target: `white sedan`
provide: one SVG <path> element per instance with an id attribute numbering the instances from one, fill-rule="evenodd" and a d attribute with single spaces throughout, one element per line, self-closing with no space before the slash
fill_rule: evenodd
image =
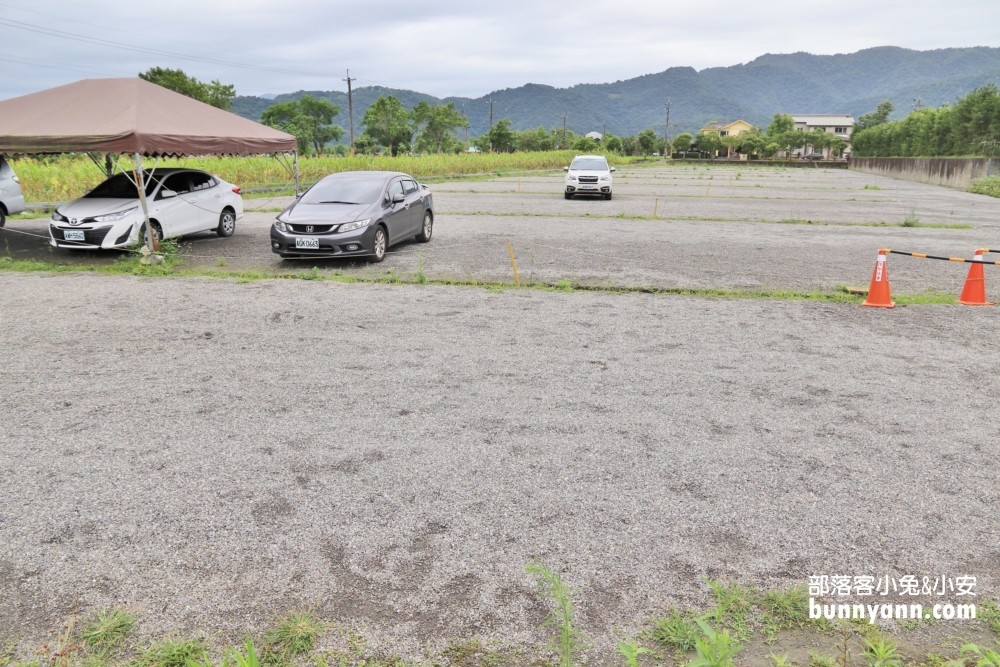
<path id="1" fill-rule="evenodd" d="M 222 237 L 232 236 L 237 221 L 243 218 L 243 205 L 240 188 L 208 173 L 196 170 L 172 168 L 145 172 L 147 205 L 152 228 L 159 239 L 183 236 L 212 230 Z M 50 230 L 50 244 L 60 248 L 97 249 L 127 248 L 141 244 L 145 233 L 142 210 L 137 191 L 130 174 L 120 173 L 103 182 L 83 197 L 60 206 L 53 212 Z"/>

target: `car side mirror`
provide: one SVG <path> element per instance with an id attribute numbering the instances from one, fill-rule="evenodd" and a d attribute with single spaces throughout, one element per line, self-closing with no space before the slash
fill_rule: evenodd
<path id="1" fill-rule="evenodd" d="M 402 203 L 405 201 L 405 194 L 400 193 L 393 196 L 392 201 L 393 204 Z"/>
<path id="2" fill-rule="evenodd" d="M 568 166 L 564 166 L 563 170 L 567 172 L 569 171 L 569 167 Z"/>
<path id="3" fill-rule="evenodd" d="M 168 189 L 164 189 L 160 191 L 160 198 L 164 199 L 168 198 L 172 198 L 177 196 L 176 192 Z"/>
<path id="4" fill-rule="evenodd" d="M 610 170 L 612 172 L 616 172 L 616 168 L 615 167 L 611 167 Z"/>

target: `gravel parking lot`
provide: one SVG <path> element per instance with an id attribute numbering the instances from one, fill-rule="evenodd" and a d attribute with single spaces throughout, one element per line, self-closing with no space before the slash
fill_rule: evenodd
<path id="1" fill-rule="evenodd" d="M 33 641 L 72 612 L 125 604 L 138 611 L 145 635 L 207 630 L 234 641 L 288 610 L 309 607 L 328 620 L 362 622 L 374 642 L 415 655 L 451 636 L 537 641 L 543 613 L 523 566 L 539 556 L 580 590 L 580 618 L 599 650 L 611 650 L 613 635 L 672 605 L 704 601 L 703 576 L 775 585 L 801 584 L 812 574 L 967 574 L 979 577 L 979 591 L 995 596 L 1000 574 L 996 447 L 1000 385 L 995 310 L 923 305 L 877 312 L 854 305 L 653 295 L 273 280 L 0 273 L 0 640 Z M 270 254 L 266 237 L 274 212 L 250 212 L 232 239 L 194 238 L 184 247 L 188 266 L 302 269 L 364 274 L 416 271 L 422 261 L 429 276 L 512 281 L 505 239 L 514 243 L 523 279 L 640 286 L 832 288 L 840 284 L 867 285 L 877 247 L 967 255 L 976 247 L 999 245 L 1000 200 L 847 171 L 656 167 L 622 171 L 613 201 L 562 200 L 560 174 L 436 184 L 437 234 L 431 245 L 404 244 L 377 268 L 340 262 L 285 263 Z M 955 264 L 893 257 L 889 262 L 894 291 L 960 290 L 966 269 Z M 11 257 L 83 262 L 115 261 L 115 257 L 54 252 L 22 231 L 44 233 L 46 221 L 12 220 L 2 234 Z M 907 217 L 928 224 L 970 224 L 970 229 L 895 227 Z M 286 200 L 246 202 L 259 207 L 284 206 Z"/>
<path id="2" fill-rule="evenodd" d="M 867 286 L 878 247 L 969 257 L 975 248 L 1000 246 L 1000 199 L 844 170 L 673 166 L 625 168 L 617 176 L 614 200 L 576 199 L 568 202 L 561 197 L 562 173 L 433 184 L 438 214 L 435 240 L 429 245 L 410 243 L 395 247 L 387 262 L 375 268 L 334 260 L 282 261 L 270 252 L 268 233 L 275 212 L 249 212 L 232 239 L 220 239 L 210 234 L 191 238 L 185 248 L 187 265 L 214 267 L 222 257 L 228 268 L 337 270 L 364 275 L 393 270 L 412 275 L 422 262 L 428 277 L 513 281 L 506 241 L 514 245 L 522 278 L 551 283 L 566 279 L 593 285 L 758 289 L 835 289 L 840 285 Z M 905 292 L 939 290 L 958 293 L 966 272 L 955 264 L 895 257 L 889 261 L 893 289 Z M 17 234 L 16 230 L 45 234 L 45 220 L 9 222 L 12 232 L 2 233 L 9 252 L 16 258 L 34 257 L 51 261 L 115 261 L 116 256 L 50 252 L 41 240 Z M 246 200 L 247 209 L 284 207 L 293 200 L 284 198 Z M 969 229 L 899 227 L 907 219 L 926 225 L 971 225 Z"/>
<path id="3" fill-rule="evenodd" d="M 535 641 L 543 611 L 522 568 L 538 556 L 579 587 L 581 620 L 599 648 L 609 647 L 615 628 L 631 628 L 669 604 L 697 602 L 704 596 L 703 576 L 790 585 L 818 573 L 972 573 L 985 594 L 998 582 L 996 460 L 999 384 L 994 310 L 914 306 L 884 313 L 851 305 L 659 296 L 277 281 L 256 282 L 0 273 L 0 359 L 0 638 L 33 638 L 71 613 L 125 603 L 140 613 L 143 633 L 216 631 L 233 640 L 291 608 L 312 607 L 326 619 L 362 622 L 376 639 L 420 655 L 424 641 L 471 635 Z"/>

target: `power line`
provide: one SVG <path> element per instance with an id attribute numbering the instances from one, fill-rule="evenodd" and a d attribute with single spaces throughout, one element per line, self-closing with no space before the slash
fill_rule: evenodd
<path id="1" fill-rule="evenodd" d="M 73 24 L 81 25 L 128 34 L 135 36 L 186 46 L 192 46 L 205 49 L 204 45 L 172 39 L 146 33 L 138 33 L 132 30 L 127 30 L 81 21 L 74 19 L 69 19 L 65 16 L 54 15 L 8 4 L 0 1 L 0 6 L 15 10 L 49 18 L 71 20 Z M 255 54 L 221 48 L 213 44 L 210 50 L 246 56 L 259 57 Z M 268 58 L 291 63 L 295 61 L 268 55 Z"/>
<path id="2" fill-rule="evenodd" d="M 47 28 L 10 19 L 0 18 L 0 25 L 4 25 L 22 30 L 100 46 L 111 47 L 139 53 L 185 59 L 192 61 L 253 70 L 313 77 L 328 78 L 334 78 L 334 75 L 246 64 L 187 55 L 160 50 L 109 41 L 69 32 Z"/>
<path id="3" fill-rule="evenodd" d="M 117 74 L 105 71 L 86 68 L 80 68 L 54 63 L 47 61 L 28 58 L 21 56 L 11 56 L 7 54 L 0 54 L 0 60 L 37 67 L 62 70 L 86 74 L 96 74 L 108 76 L 118 76 Z"/>

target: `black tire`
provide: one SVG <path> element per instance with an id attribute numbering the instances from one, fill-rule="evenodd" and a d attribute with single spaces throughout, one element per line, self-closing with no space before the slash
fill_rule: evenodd
<path id="1" fill-rule="evenodd" d="M 425 211 L 421 233 L 416 236 L 416 240 L 421 243 L 426 243 L 431 240 L 433 233 L 433 215 L 431 211 Z"/>
<path id="2" fill-rule="evenodd" d="M 164 241 L 162 229 L 159 223 L 155 221 L 151 221 L 151 224 L 155 238 L 158 243 Z M 146 243 L 145 237 L 146 231 L 145 223 L 143 223 L 140 228 L 139 239 L 141 245 Z"/>
<path id="3" fill-rule="evenodd" d="M 372 254 L 368 256 L 369 263 L 380 263 L 384 260 L 387 253 L 388 245 L 388 241 L 386 231 L 382 226 L 377 226 L 373 243 Z"/>
<path id="4" fill-rule="evenodd" d="M 222 211 L 216 231 L 217 235 L 221 237 L 231 237 L 235 231 L 236 219 L 235 212 L 227 208 Z"/>
<path id="5" fill-rule="evenodd" d="M 566 200 L 570 200 L 573 198 L 573 194 L 566 192 L 568 193 L 564 193 L 564 197 Z"/>
<path id="6" fill-rule="evenodd" d="M 6 214 L 6 213 L 2 207 L 0 207 L 0 228 L 3 228 L 5 224 Z"/>
<path id="7" fill-rule="evenodd" d="M 604 195 L 605 200 L 612 200 L 612 193 L 608 193 Z"/>

